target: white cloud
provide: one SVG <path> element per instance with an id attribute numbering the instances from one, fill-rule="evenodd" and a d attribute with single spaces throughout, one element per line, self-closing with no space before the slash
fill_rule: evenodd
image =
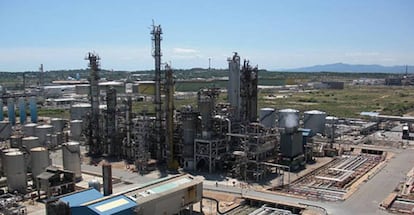
<path id="1" fill-rule="evenodd" d="M 185 48 L 173 48 L 173 53 L 175 54 L 179 54 L 180 56 L 180 54 L 184 55 L 193 54 L 199 53 L 199 51 L 195 49 Z"/>

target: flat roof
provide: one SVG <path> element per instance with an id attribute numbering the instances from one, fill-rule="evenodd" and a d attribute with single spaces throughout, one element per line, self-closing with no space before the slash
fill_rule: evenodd
<path id="1" fill-rule="evenodd" d="M 102 215 L 106 215 L 115 214 L 122 211 L 129 209 L 131 209 L 137 206 L 136 202 L 123 195 L 120 195 L 92 204 L 87 207 L 94 211 L 98 214 Z"/>
<path id="2" fill-rule="evenodd" d="M 150 198 L 154 195 L 160 195 L 165 194 L 171 192 L 171 190 L 181 187 L 186 187 L 182 185 L 184 185 L 191 186 L 200 181 L 196 178 L 189 175 L 180 175 L 182 176 L 172 177 L 165 181 L 165 180 L 159 182 L 155 184 L 150 185 L 135 189 L 128 192 L 125 192 L 124 195 L 129 197 L 139 202 L 146 201 L 143 199 Z"/>
<path id="3" fill-rule="evenodd" d="M 76 193 L 65 196 L 59 199 L 62 201 L 68 203 L 70 207 L 74 207 L 79 206 L 85 203 L 98 199 L 103 197 L 103 196 L 100 192 L 95 189 L 91 188 L 91 189 L 84 190 Z"/>

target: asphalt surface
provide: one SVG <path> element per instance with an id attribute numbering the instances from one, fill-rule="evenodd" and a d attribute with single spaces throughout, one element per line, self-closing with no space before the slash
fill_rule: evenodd
<path id="1" fill-rule="evenodd" d="M 389 213 L 379 208 L 380 203 L 391 193 L 400 181 L 404 181 L 406 174 L 414 165 L 414 149 L 406 149 L 395 155 L 395 157 L 389 160 L 386 166 L 376 175 L 366 183 L 361 184 L 358 190 L 353 193 L 350 198 L 339 202 L 317 201 L 309 200 L 286 196 L 276 195 L 265 192 L 257 191 L 250 189 L 241 189 L 237 187 L 225 186 L 217 186 L 210 184 L 205 184 L 204 187 L 211 190 L 227 192 L 258 197 L 278 201 L 294 203 L 298 204 L 301 203 L 319 206 L 326 209 L 327 213 L 336 215 L 361 214 L 369 215 L 382 214 L 389 214 Z"/>

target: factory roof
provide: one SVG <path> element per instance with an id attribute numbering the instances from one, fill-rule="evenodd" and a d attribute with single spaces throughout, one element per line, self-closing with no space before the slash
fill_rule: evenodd
<path id="1" fill-rule="evenodd" d="M 123 195 L 119 195 L 121 196 L 117 196 L 92 204 L 88 205 L 88 208 L 101 215 L 107 215 L 114 214 L 118 213 L 122 211 L 130 210 L 131 214 L 133 213 L 132 209 L 137 205 L 135 202 Z"/>
<path id="2" fill-rule="evenodd" d="M 91 188 L 91 189 L 84 190 L 76 193 L 65 196 L 59 199 L 62 201 L 68 203 L 70 207 L 80 206 L 81 205 L 87 202 L 95 200 L 103 197 L 103 196 L 100 192 L 95 189 Z"/>
<path id="3" fill-rule="evenodd" d="M 177 175 L 179 176 L 170 177 L 166 180 L 159 181 L 156 183 L 152 183 L 151 185 L 140 187 L 142 188 L 134 189 L 135 190 L 125 192 L 124 194 L 132 199 L 136 200 L 139 203 L 141 203 L 153 197 L 154 196 L 159 195 L 163 195 L 172 192 L 177 188 L 182 188 L 187 186 L 191 186 L 195 184 L 200 183 L 200 179 L 192 177 L 193 176 L 187 175 Z"/>

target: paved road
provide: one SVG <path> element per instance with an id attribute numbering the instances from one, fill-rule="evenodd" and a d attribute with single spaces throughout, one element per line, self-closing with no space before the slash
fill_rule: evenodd
<path id="1" fill-rule="evenodd" d="M 393 158 L 388 163 L 379 173 L 366 183 L 362 184 L 359 189 L 351 197 L 344 201 L 338 202 L 328 202 L 307 200 L 291 197 L 276 195 L 258 191 L 250 190 L 243 190 L 243 195 L 248 195 L 271 199 L 272 200 L 296 203 L 302 203 L 319 206 L 325 208 L 329 214 L 341 215 L 356 214 L 374 215 L 379 214 L 388 214 L 386 211 L 379 209 L 380 202 L 387 197 L 401 180 L 404 180 L 406 174 L 410 169 L 414 167 L 414 150 L 410 149 L 402 151 Z M 241 188 L 233 187 L 222 186 L 216 187 L 210 184 L 205 184 L 204 187 L 208 189 L 241 194 Z"/>

